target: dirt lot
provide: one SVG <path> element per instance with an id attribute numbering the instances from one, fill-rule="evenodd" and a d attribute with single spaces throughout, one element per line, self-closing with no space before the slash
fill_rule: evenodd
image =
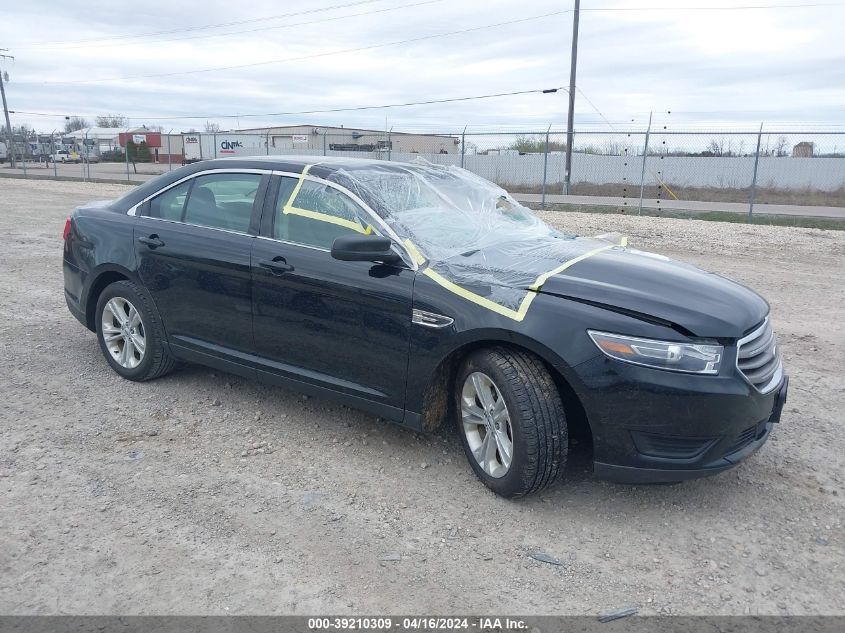
<path id="1" fill-rule="evenodd" d="M 475 480 L 452 430 L 420 437 L 353 410 L 197 367 L 187 367 L 164 379 L 144 384 L 124 382 L 105 365 L 94 337 L 67 312 L 62 295 L 61 236 L 64 219 L 74 205 L 123 193 L 120 185 L 2 180 L 0 184 L 0 410 L 0 614 L 184 613 L 463 613 L 580 614 L 636 605 L 644 613 L 699 614 L 845 614 L 843 549 L 845 422 L 845 232 L 570 213 L 546 217 L 556 225 L 588 235 L 615 229 L 630 235 L 631 245 L 684 259 L 743 281 L 769 298 L 792 383 L 781 426 L 758 454 L 727 474 L 674 486 L 630 487 L 596 481 L 577 456 L 564 481 L 541 495 L 515 503 L 496 498 Z M 562 561 L 560 566 L 537 562 L 528 555 L 540 550 Z"/>

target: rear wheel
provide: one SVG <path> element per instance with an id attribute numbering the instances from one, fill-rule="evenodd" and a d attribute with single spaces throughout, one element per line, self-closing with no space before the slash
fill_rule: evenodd
<path id="1" fill-rule="evenodd" d="M 107 286 L 99 297 L 96 310 L 97 337 L 102 351 L 111 367 L 124 378 L 135 381 L 144 381 L 159 377 L 171 371 L 176 365 L 164 342 L 164 333 L 160 320 L 144 290 L 130 281 L 119 281 Z"/>
<path id="2" fill-rule="evenodd" d="M 567 451 L 567 429 L 563 405 L 553 380 L 540 360 L 528 353 L 501 348 L 477 351 L 468 357 L 458 374 L 455 387 L 457 427 L 468 459 L 477 476 L 493 491 L 504 497 L 518 497 L 538 491 L 552 483 L 564 469 Z"/>

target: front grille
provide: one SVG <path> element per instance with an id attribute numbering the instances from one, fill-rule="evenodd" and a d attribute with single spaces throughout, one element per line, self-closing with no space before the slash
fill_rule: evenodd
<path id="1" fill-rule="evenodd" d="M 739 370 L 748 381 L 762 393 L 767 393 L 779 384 L 783 374 L 783 369 L 775 335 L 767 318 L 761 326 L 738 342 L 737 359 L 737 366 Z"/>

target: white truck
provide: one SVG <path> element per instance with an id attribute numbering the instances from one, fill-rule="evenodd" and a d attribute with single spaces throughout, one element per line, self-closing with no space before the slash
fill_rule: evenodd
<path id="1" fill-rule="evenodd" d="M 58 149 L 51 155 L 47 155 L 47 162 L 52 161 L 58 163 L 78 163 L 82 160 L 80 154 L 74 150 L 62 149 Z"/>
<path id="2" fill-rule="evenodd" d="M 184 155 L 184 163 L 187 164 L 199 161 L 230 156 L 250 156 L 267 155 L 267 137 L 263 135 L 228 133 L 219 133 L 215 134 L 207 133 L 199 134 L 187 133 L 183 135 Z"/>

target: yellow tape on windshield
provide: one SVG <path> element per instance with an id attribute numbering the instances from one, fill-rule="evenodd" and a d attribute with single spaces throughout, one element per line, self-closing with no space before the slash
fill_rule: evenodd
<path id="1" fill-rule="evenodd" d="M 305 178 L 308 173 L 310 169 L 311 165 L 307 165 L 302 169 L 301 175 L 296 184 L 292 192 L 284 206 L 282 211 L 287 212 L 288 208 L 292 208 L 294 200 L 299 193 L 305 180 Z"/>
<path id="2" fill-rule="evenodd" d="M 422 265 L 426 261 L 414 244 L 408 239 L 404 240 L 404 244 L 410 255 L 413 259 L 418 265 Z"/>
<path id="3" fill-rule="evenodd" d="M 539 291 L 543 284 L 551 277 L 565 270 L 571 266 L 600 252 L 607 250 L 614 247 L 614 245 L 606 245 L 592 250 L 585 253 L 564 263 L 552 270 L 539 276 L 537 279 L 529 288 L 535 292 Z"/>
<path id="4" fill-rule="evenodd" d="M 372 226 L 363 227 L 360 223 L 334 216 L 325 213 L 299 208 L 294 205 L 294 201 L 300 192 L 311 165 L 307 165 L 303 170 L 300 177 L 289 198 L 282 210 L 283 214 L 288 215 L 297 215 L 303 217 L 336 225 L 367 235 L 373 232 Z"/>
<path id="5" fill-rule="evenodd" d="M 558 274 L 575 264 L 606 250 L 613 248 L 612 243 L 589 251 L 564 263 L 552 270 L 539 276 L 529 287 L 528 291 L 516 310 L 505 307 L 487 298 L 470 291 L 447 279 L 443 275 L 427 267 L 422 273 L 447 290 L 469 301 L 486 308 L 496 313 L 519 322 L 523 320 L 530 306 L 543 284 L 552 276 Z M 423 264 L 425 259 L 410 240 L 405 240 L 405 245 L 418 264 Z"/>

